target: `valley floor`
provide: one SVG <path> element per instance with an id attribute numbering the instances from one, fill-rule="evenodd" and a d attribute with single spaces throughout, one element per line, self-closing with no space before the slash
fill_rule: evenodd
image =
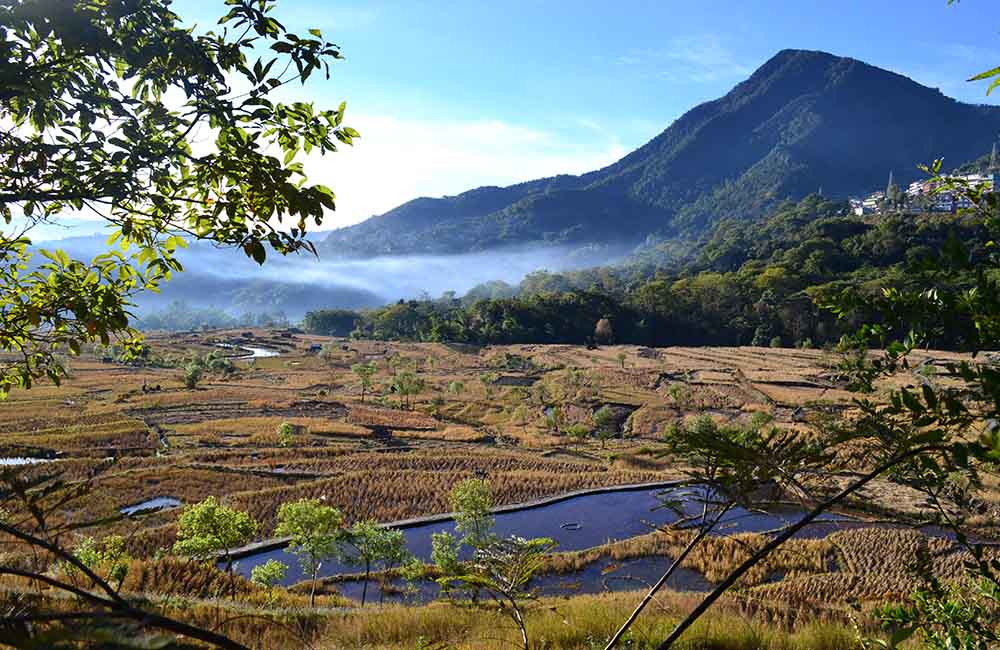
<path id="1" fill-rule="evenodd" d="M 148 336 L 149 355 L 142 364 L 120 363 L 102 349 L 70 361 L 71 377 L 60 387 L 43 386 L 13 394 L 0 410 L 0 463 L 16 463 L 26 476 L 58 470 L 64 480 L 87 487 L 71 505 L 49 514 L 61 524 L 95 521 L 70 536 L 123 534 L 135 558 L 125 590 L 194 597 L 203 607 L 231 587 L 222 573 L 162 557 L 174 540 L 178 507 L 213 496 L 250 513 L 261 524 L 258 541 L 272 537 L 278 506 L 300 497 L 320 498 L 342 510 L 349 521 L 371 518 L 384 522 L 448 512 L 448 491 L 465 478 L 488 477 L 499 504 L 513 504 L 590 488 L 684 479 L 685 467 L 664 454 L 663 434 L 691 417 L 706 415 L 720 422 L 745 422 L 755 413 L 767 413 L 779 427 L 807 431 L 821 418 L 849 414 L 853 396 L 836 379 L 834 354 L 818 350 L 754 348 L 645 348 L 615 345 L 594 350 L 568 345 L 475 346 L 348 341 L 285 331 L 254 330 Z M 877 603 L 906 594 L 914 582 L 897 570 L 918 549 L 941 545 L 918 532 L 879 529 L 838 532 L 822 539 L 796 541 L 792 551 L 741 586 L 741 592 L 690 640 L 690 647 L 848 647 L 854 645 L 848 602 Z M 317 647 L 505 647 L 506 632 L 483 611 L 442 603 L 417 608 L 394 605 L 357 611 L 334 609 L 349 605 L 332 580 L 323 585 L 319 617 L 282 613 L 306 628 Z M 532 607 L 530 627 L 541 648 L 598 647 L 639 598 L 634 592 L 547 597 Z M 637 557 L 676 557 L 682 538 L 655 533 L 551 558 L 550 571 L 579 570 L 600 560 L 601 572 L 614 573 Z M 885 519 L 920 515 L 927 505 L 902 486 L 881 481 L 852 504 L 866 516 Z M 755 543 L 752 535 L 739 544 L 728 538 L 715 540 L 689 564 L 699 579 L 711 582 Z M 636 630 L 636 648 L 656 639 L 695 597 L 668 591 Z M 304 607 L 301 588 L 279 588 L 267 595 L 243 580 L 231 606 L 267 610 Z M 937 371 L 956 354 L 929 352 L 914 355 L 915 369 L 891 378 L 892 386 L 949 380 Z M 999 486 L 986 485 L 981 495 L 987 524 L 1000 502 Z M 201 380 L 185 386 L 184 370 L 194 356 L 209 360 Z M 374 385 L 363 394 L 356 364 L 375 364 Z M 245 622 L 237 632 L 249 640 L 272 632 Z M 398 375 L 418 377 L 418 390 L 400 392 Z M 594 414 L 604 408 L 605 428 L 594 432 Z M 943 576 L 952 575 L 954 555 L 939 567 Z M 794 635 L 766 625 L 794 626 Z"/>

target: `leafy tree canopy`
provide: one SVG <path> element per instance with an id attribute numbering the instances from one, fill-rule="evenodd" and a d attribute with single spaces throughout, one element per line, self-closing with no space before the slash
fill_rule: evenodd
<path id="1" fill-rule="evenodd" d="M 215 554 L 248 542 L 257 532 L 258 524 L 249 514 L 221 504 L 213 495 L 199 503 L 185 508 L 178 521 L 177 540 L 174 546 L 174 551 L 179 554 L 200 558 L 210 558 Z"/>
<path id="2" fill-rule="evenodd" d="M 334 209 L 334 194 L 328 187 L 307 182 L 299 154 L 335 151 L 339 142 L 349 144 L 359 133 L 342 124 L 345 106 L 328 111 L 303 102 L 282 103 L 274 96 L 280 88 L 320 71 L 329 76 L 329 64 L 342 55 L 317 29 L 301 36 L 290 32 L 270 14 L 274 4 L 261 0 L 228 0 L 229 10 L 214 30 L 198 33 L 171 11 L 167 0 L 14 0 L 0 6 L 0 136 L 0 218 L 6 225 L 0 236 L 0 349 L 16 352 L 16 361 L 0 364 L 0 396 L 45 376 L 57 382 L 63 372 L 58 354 L 77 353 L 84 342 L 119 338 L 134 350 L 139 338 L 129 326 L 130 297 L 143 290 L 154 290 L 182 267 L 173 254 L 190 237 L 241 248 L 255 261 L 264 263 L 268 247 L 282 254 L 313 248 L 306 238 L 307 228 L 321 223 L 325 209 Z M 108 251 L 90 260 L 76 260 L 60 250 L 41 250 L 41 265 L 30 250 L 32 227 L 70 214 L 99 217 L 113 228 Z"/>

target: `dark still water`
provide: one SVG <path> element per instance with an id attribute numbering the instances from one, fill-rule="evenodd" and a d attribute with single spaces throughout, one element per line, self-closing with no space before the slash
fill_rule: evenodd
<path id="1" fill-rule="evenodd" d="M 641 535 L 677 519 L 677 514 L 661 506 L 662 489 L 645 488 L 583 495 L 544 505 L 496 514 L 496 532 L 499 536 L 549 537 L 557 541 L 559 551 L 580 550 Z M 647 557 L 617 563 L 605 557 L 574 574 L 540 576 L 532 585 L 542 594 L 589 593 L 635 589 L 656 580 L 670 562 L 668 557 Z M 718 533 L 765 532 L 796 522 L 803 512 L 791 508 L 778 512 L 760 513 L 734 508 L 718 528 Z M 289 566 L 284 584 L 289 585 L 306 579 L 296 556 L 285 548 L 255 553 L 239 560 L 237 570 L 248 578 L 253 567 L 273 558 Z M 449 520 L 403 527 L 409 551 L 421 560 L 430 561 L 432 534 L 444 531 L 454 532 L 454 521 Z M 387 598 L 416 602 L 429 600 L 437 596 L 438 586 L 432 583 L 419 584 L 407 592 L 402 582 L 397 580 Z M 700 488 L 674 489 L 669 495 L 688 515 L 700 512 Z M 675 589 L 702 590 L 710 586 L 699 573 L 686 569 L 677 572 L 670 586 Z M 823 536 L 844 525 L 842 518 L 830 516 L 826 523 L 807 529 L 802 536 Z M 359 568 L 331 560 L 323 564 L 320 577 L 359 572 Z M 363 586 L 359 580 L 337 583 L 338 590 L 345 596 L 360 599 Z M 378 592 L 378 585 L 369 584 L 369 600 Z"/>

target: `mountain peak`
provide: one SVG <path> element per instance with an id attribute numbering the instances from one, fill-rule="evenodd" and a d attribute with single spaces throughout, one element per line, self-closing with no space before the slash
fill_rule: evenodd
<path id="1" fill-rule="evenodd" d="M 347 251 L 362 255 L 389 252 L 458 252 L 537 241 L 572 244 L 600 242 L 637 243 L 649 235 L 696 234 L 722 218 L 756 219 L 783 199 L 798 199 L 823 187 L 825 196 L 840 199 L 881 186 L 889 170 L 896 170 L 900 184 L 917 178 L 917 165 L 942 157 L 957 165 L 988 152 L 1000 127 L 1000 108 L 962 104 L 908 78 L 854 59 L 816 50 L 783 49 L 723 97 L 692 108 L 651 141 L 612 165 L 581 176 L 558 176 L 501 188 L 483 188 L 456 196 L 407 204 L 363 223 L 332 233 L 327 241 L 328 252 Z"/>

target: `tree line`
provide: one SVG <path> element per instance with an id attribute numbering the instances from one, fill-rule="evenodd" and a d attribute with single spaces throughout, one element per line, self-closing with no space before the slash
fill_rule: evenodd
<path id="1" fill-rule="evenodd" d="M 306 314 L 305 328 L 313 333 L 385 340 L 448 341 L 487 344 L 538 343 L 584 344 L 595 340 L 595 325 L 603 320 L 611 324 L 612 342 L 654 346 L 685 345 L 755 345 L 812 346 L 836 342 L 863 322 L 878 321 L 879 314 L 861 308 L 845 320 L 825 307 L 848 298 L 860 306 L 887 288 L 904 289 L 926 279 L 934 252 L 961 240 L 975 256 L 984 250 L 987 237 L 980 224 L 950 215 L 856 216 L 847 213 L 845 205 L 814 196 L 786 203 L 762 221 L 731 220 L 720 223 L 687 258 L 675 257 L 652 264 L 650 251 L 641 251 L 623 266 L 558 273 L 539 271 L 528 275 L 516 288 L 496 282 L 476 288 L 461 298 L 449 292 L 436 299 L 404 300 L 368 311 L 320 310 Z M 963 331 L 937 328 L 930 343 L 942 348 L 959 346 Z M 961 272 L 944 280 L 954 289 L 972 285 L 973 275 Z"/>

